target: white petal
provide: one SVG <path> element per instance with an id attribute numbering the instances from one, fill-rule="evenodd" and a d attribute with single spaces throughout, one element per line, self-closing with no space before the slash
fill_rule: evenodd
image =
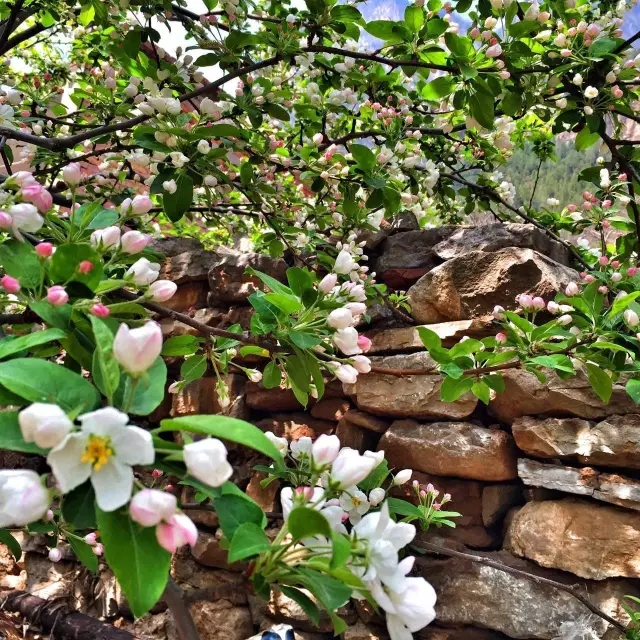
<path id="1" fill-rule="evenodd" d="M 119 461 L 116 457 L 112 457 L 99 471 L 94 471 L 91 475 L 91 481 L 95 491 L 97 504 L 102 511 L 113 511 L 125 505 L 129 500 L 131 496 L 133 487 L 133 471 L 131 467 Z"/>
<path id="2" fill-rule="evenodd" d="M 105 407 L 92 412 L 81 415 L 78 418 L 82 425 L 82 431 L 101 436 L 107 436 L 114 437 L 129 421 L 128 415 L 112 407 Z"/>
<path id="3" fill-rule="evenodd" d="M 129 426 L 114 436 L 112 436 L 112 440 L 116 456 L 122 462 L 128 465 L 134 465 L 141 464 L 145 465 L 153 463 L 155 458 L 155 451 L 151 434 L 147 431 L 141 428 L 134 426 Z"/>
<path id="4" fill-rule="evenodd" d="M 47 458 L 47 462 L 51 468 L 58 482 L 62 493 L 66 493 L 83 484 L 89 477 L 91 473 L 91 465 L 88 463 L 83 463 L 81 459 L 85 449 L 88 435 L 80 433 L 75 433 L 67 436 L 58 446 L 51 450 Z"/>
<path id="5" fill-rule="evenodd" d="M 396 609 L 393 603 L 386 593 L 381 584 L 377 579 L 367 583 L 373 598 L 381 608 L 387 612 L 387 618 L 391 614 L 395 613 Z"/>
<path id="6" fill-rule="evenodd" d="M 398 551 L 410 543 L 414 538 L 416 534 L 415 526 L 408 523 L 399 523 L 391 525 L 394 527 L 385 532 L 385 539 L 389 541 L 394 547 Z"/>
<path id="7" fill-rule="evenodd" d="M 400 617 L 392 614 L 387 614 L 386 619 L 387 627 L 391 640 L 413 640 L 412 633 L 409 631 Z"/>

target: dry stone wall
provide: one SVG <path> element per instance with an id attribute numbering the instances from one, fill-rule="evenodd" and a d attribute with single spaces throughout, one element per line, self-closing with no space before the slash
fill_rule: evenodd
<path id="1" fill-rule="evenodd" d="M 325 397 L 304 409 L 288 389 L 267 390 L 236 375 L 230 375 L 231 405 L 223 411 L 290 439 L 336 432 L 344 444 L 360 450 L 381 448 L 394 468 L 413 467 L 416 479 L 452 495 L 451 507 L 462 514 L 455 529 L 436 529 L 419 535 L 419 540 L 474 554 L 575 587 L 606 613 L 625 622 L 621 597 L 640 593 L 640 411 L 619 388 L 608 405 L 603 405 L 580 376 L 563 381 L 551 375 L 544 386 L 533 375 L 513 370 L 505 373 L 506 389 L 485 407 L 469 394 L 450 404 L 440 401 L 439 377 L 417 373 L 401 377 L 373 374 L 360 376 L 356 385 L 329 384 Z M 402 218 L 388 228 L 367 238 L 367 247 L 380 279 L 409 293 L 415 322 L 426 324 L 450 347 L 464 336 L 483 337 L 496 331 L 489 314 L 495 304 L 515 309 L 515 295 L 523 291 L 549 298 L 575 276 L 565 249 L 529 225 L 510 224 L 419 230 Z M 437 620 L 418 635 L 425 640 L 579 639 L 565 633 L 568 621 L 588 622 L 601 638 L 612 640 L 620 635 L 570 594 L 467 559 L 426 554 L 415 565 L 438 592 Z M 196 547 L 180 551 L 173 564 L 173 577 L 186 591 L 202 640 L 245 640 L 260 630 L 284 623 L 293 626 L 298 638 L 317 640 L 332 638 L 328 619 L 316 629 L 297 605 L 276 591 L 267 604 L 238 586 L 244 565 L 228 565 L 214 513 L 204 510 L 191 512 L 202 531 Z M 224 327 L 237 322 L 246 328 L 252 314 L 246 298 L 262 284 L 244 273 L 248 265 L 283 280 L 286 262 L 225 249 L 205 252 L 195 241 L 174 239 L 159 242 L 156 248 L 167 256 L 162 274 L 180 284 L 172 306 L 211 326 Z M 110 618 L 144 638 L 162 640 L 177 637 L 170 616 L 161 609 L 134 623 L 109 571 L 91 580 L 73 562 L 71 553 L 59 564 L 48 563 L 36 539 L 28 539 L 24 564 L 15 566 L 7 554 L 1 555 L 2 587 L 38 589 Z M 421 371 L 433 364 L 422 348 L 415 327 L 397 326 L 389 313 L 379 312 L 372 326 L 359 328 L 373 340 L 371 354 L 378 367 Z M 214 377 L 207 376 L 165 401 L 152 418 L 222 411 L 216 396 Z M 268 511 L 279 511 L 278 484 L 263 489 L 251 467 L 258 461 L 235 449 L 235 481 Z M 343 640 L 385 640 L 385 627 L 373 611 L 358 602 L 341 611 L 349 625 Z M 161 322 L 166 337 L 194 332 L 190 327 L 165 318 Z"/>

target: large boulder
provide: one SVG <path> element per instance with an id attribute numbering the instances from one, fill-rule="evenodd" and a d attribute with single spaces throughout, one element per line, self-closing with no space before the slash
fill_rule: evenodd
<path id="1" fill-rule="evenodd" d="M 460 558 L 436 559 L 428 557 L 419 557 L 416 562 L 419 571 L 434 587 L 438 596 L 436 607 L 436 622 L 448 626 L 476 625 L 501 632 L 510 638 L 551 640 L 557 639 L 561 624 L 588 619 L 598 634 L 603 634 L 609 626 L 607 622 L 592 615 L 584 605 L 568 593 L 480 563 Z M 595 605 L 613 617 L 626 623 L 628 618 L 622 608 L 624 594 L 638 593 L 632 582 L 625 580 L 608 580 L 596 583 L 580 583 L 581 592 Z M 571 585 L 577 582 L 575 578 L 561 572 L 542 569 L 533 563 L 514 557 L 506 552 L 483 552 L 481 556 L 510 567 Z"/>
<path id="2" fill-rule="evenodd" d="M 526 485 L 545 488 L 551 490 L 591 497 L 606 502 L 638 511 L 640 507 L 640 480 L 614 474 L 602 473 L 590 467 L 578 468 L 561 465 L 543 463 L 523 458 L 518 460 L 518 474 L 520 478 Z"/>
<path id="3" fill-rule="evenodd" d="M 546 459 L 559 458 L 563 460 L 576 461 L 590 465 L 636 469 L 640 469 L 640 415 L 634 414 L 613 416 L 598 423 L 576 418 L 562 419 L 555 418 L 541 419 L 526 416 L 516 419 L 511 428 L 517 445 L 521 450 L 534 457 Z"/>
<path id="4" fill-rule="evenodd" d="M 474 251 L 493 252 L 509 247 L 530 248 L 561 264 L 569 265 L 569 252 L 563 245 L 551 238 L 545 233 L 530 224 L 512 223 L 494 223 L 480 226 L 462 227 L 432 248 L 435 255 L 442 260 L 449 260 Z"/>
<path id="5" fill-rule="evenodd" d="M 512 369 L 503 372 L 505 391 L 496 394 L 489 404 L 489 412 L 502 422 L 511 423 L 522 416 L 535 415 L 564 417 L 573 416 L 588 419 L 601 419 L 611 415 L 637 412 L 637 407 L 621 385 L 614 385 L 611 399 L 608 404 L 603 403 L 593 391 L 585 375 L 580 372 L 576 375 L 563 380 L 553 373 L 547 373 L 547 383 L 541 383 L 534 374 L 521 370 Z"/>
<path id="6" fill-rule="evenodd" d="M 599 580 L 611 577 L 640 577 L 640 519 L 635 512 L 619 508 L 571 498 L 557 501 L 529 502 L 512 518 L 505 541 L 505 547 L 517 555 L 534 561 L 543 566 L 564 570 L 584 578 Z"/>
<path id="7" fill-rule="evenodd" d="M 405 372 L 415 370 L 417 375 L 396 375 L 373 373 L 359 376 L 355 385 L 350 385 L 347 389 L 355 395 L 355 401 L 359 409 L 376 415 L 398 417 L 433 418 L 464 419 L 473 412 L 477 404 L 477 399 L 470 393 L 466 393 L 454 402 L 445 402 L 440 399 L 441 376 L 423 373 L 434 367 L 435 363 L 426 352 L 413 354 L 371 358 L 375 367 Z"/>
<path id="8" fill-rule="evenodd" d="M 412 286 L 408 292 L 413 318 L 420 323 L 436 323 L 451 320 L 463 320 L 490 314 L 496 304 L 508 309 L 516 309 L 516 295 L 525 292 L 549 300 L 569 282 L 577 279 L 579 275 L 575 271 L 531 249 L 508 247 L 495 252 L 472 251 L 455 258 L 433 269 Z"/>
<path id="9" fill-rule="evenodd" d="M 390 466 L 397 468 L 409 467 L 413 469 L 442 476 L 449 476 L 494 482 L 511 480 L 517 477 L 516 463 L 517 457 L 516 449 L 511 436 L 504 431 L 487 429 L 467 422 L 448 422 L 420 423 L 411 420 L 395 421 L 380 440 L 379 449 L 384 451 Z"/>
<path id="10" fill-rule="evenodd" d="M 269 257 L 261 254 L 241 252 L 220 246 L 214 251 L 210 252 L 212 259 L 208 274 L 209 283 L 211 291 L 209 301 L 211 306 L 216 306 L 216 302 L 231 303 L 239 303 L 246 302 L 249 296 L 259 289 L 264 291 L 265 287 L 258 277 L 245 274 L 248 267 L 263 272 L 280 281 L 285 281 L 287 265 L 282 259 Z"/>

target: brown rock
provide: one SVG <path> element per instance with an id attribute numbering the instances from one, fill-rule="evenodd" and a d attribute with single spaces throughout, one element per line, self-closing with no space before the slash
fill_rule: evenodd
<path id="1" fill-rule="evenodd" d="M 35 471 L 39 473 L 44 473 L 47 469 L 45 458 L 41 456 L 33 454 L 27 454 L 6 450 L 0 450 L 0 469 L 27 469 Z"/>
<path id="2" fill-rule="evenodd" d="M 234 606 L 226 600 L 219 600 L 214 602 L 201 601 L 191 604 L 189 608 L 199 634 L 200 640 L 244 640 L 253 634 L 253 624 L 249 608 L 245 607 Z"/>
<path id="3" fill-rule="evenodd" d="M 511 435 L 499 430 L 491 430 L 463 422 L 451 422 L 419 423 L 411 420 L 395 421 L 380 440 L 379 449 L 384 450 L 390 466 L 398 468 L 408 467 L 417 470 L 444 476 L 451 476 L 488 481 L 502 481 L 516 478 L 516 451 Z"/>
<path id="4" fill-rule="evenodd" d="M 531 224 L 509 223 L 496 223 L 477 226 L 461 227 L 454 233 L 433 247 L 433 252 L 442 260 L 449 260 L 474 251 L 495 252 L 508 247 L 515 247 L 532 249 L 563 265 L 569 265 L 569 252 L 565 247 Z"/>
<path id="5" fill-rule="evenodd" d="M 424 418 L 440 418 L 463 419 L 473 412 L 477 404 L 477 399 L 470 393 L 466 393 L 454 402 L 443 402 L 440 398 L 441 375 L 407 375 L 399 376 L 372 372 L 358 377 L 354 391 L 356 403 L 359 409 L 378 415 L 388 416 Z M 426 371 L 436 365 L 427 352 L 408 355 L 401 355 L 372 358 L 372 363 L 377 367 L 388 369 Z"/>
<path id="6" fill-rule="evenodd" d="M 190 309 L 199 309 L 207 306 L 208 294 L 208 289 L 206 283 L 200 282 L 190 282 L 179 286 L 176 292 L 172 298 L 164 302 L 163 306 L 176 311 L 186 312 Z"/>
<path id="7" fill-rule="evenodd" d="M 219 262 L 219 257 L 217 253 L 208 251 L 201 250 L 199 251 L 187 251 L 167 257 L 162 266 L 160 277 L 171 280 L 177 284 L 181 284 L 189 282 L 208 281 L 208 271 Z"/>
<path id="8" fill-rule="evenodd" d="M 150 246 L 154 250 L 166 257 L 172 257 L 187 252 L 199 252 L 204 251 L 204 247 L 200 241 L 194 238 L 184 237 L 165 237 L 163 238 L 154 239 Z"/>
<path id="9" fill-rule="evenodd" d="M 491 527 L 500 523 L 506 514 L 511 508 L 524 502 L 522 491 L 522 486 L 517 484 L 497 484 L 485 486 L 482 493 L 482 518 L 483 522 L 486 527 Z"/>
<path id="10" fill-rule="evenodd" d="M 388 237 L 402 232 L 419 230 L 419 224 L 414 214 L 409 211 L 404 211 L 390 218 L 392 220 L 383 220 L 380 229 L 376 231 L 365 230 L 360 232 L 358 236 L 357 242 L 366 241 L 366 249 L 375 249 Z"/>
<path id="11" fill-rule="evenodd" d="M 196 310 L 190 315 L 194 320 L 205 325 L 218 328 L 226 328 L 234 324 L 240 324 L 243 329 L 248 329 L 253 311 L 251 307 L 234 306 L 226 310 L 209 308 Z M 165 338 L 183 335 L 192 335 L 200 337 L 201 335 L 197 329 L 178 321 L 166 318 L 160 320 L 160 324 Z"/>
<path id="12" fill-rule="evenodd" d="M 341 636 L 342 640 L 389 640 L 389 635 L 385 628 L 366 624 L 360 620 L 358 620 L 355 625 L 348 627 Z"/>
<path id="13" fill-rule="evenodd" d="M 336 434 L 340 441 L 342 447 L 349 447 L 358 450 L 361 454 L 366 450 L 375 450 L 378 443 L 379 437 L 375 432 L 362 428 L 350 422 L 343 418 L 337 425 Z"/>
<path id="14" fill-rule="evenodd" d="M 417 632 L 416 636 L 425 640 L 508 640 L 508 636 L 495 631 L 466 626 L 462 628 L 452 629 L 448 629 L 436 626 L 432 624 Z"/>
<path id="15" fill-rule="evenodd" d="M 246 567 L 246 563 L 238 563 L 228 564 L 228 551 L 220 547 L 219 541 L 216 536 L 205 532 L 200 532 L 196 543 L 191 549 L 191 553 L 194 559 L 200 564 L 209 567 L 225 569 L 232 571 L 243 571 Z"/>
<path id="16" fill-rule="evenodd" d="M 276 511 L 277 502 L 276 497 L 280 488 L 280 480 L 271 481 L 265 488 L 260 484 L 267 476 L 264 472 L 254 472 L 246 489 L 246 494 L 251 498 L 266 512 L 272 512 Z"/>
<path id="17" fill-rule="evenodd" d="M 27 578 L 23 563 L 17 562 L 5 544 L 0 544 L 0 588 L 14 590 L 12 589 L 23 590 L 26 588 L 26 580 Z M 14 536 L 20 543 L 23 536 L 21 532 L 14 532 Z"/>
<path id="18" fill-rule="evenodd" d="M 230 303 L 246 302 L 249 296 L 258 289 L 264 290 L 264 286 L 258 278 L 245 273 L 248 267 L 265 273 L 283 282 L 286 280 L 286 263 L 281 259 L 275 259 L 268 256 L 252 253 L 244 253 L 224 247 L 220 247 L 212 252 L 216 257 L 212 264 L 208 275 L 211 292 L 210 301 L 212 306 L 216 306 L 215 301 Z"/>
<path id="19" fill-rule="evenodd" d="M 531 559 L 543 566 L 561 569 L 582 577 L 600 580 L 610 577 L 640 577 L 640 520 L 637 514 L 621 509 L 576 499 L 567 499 L 558 501 L 528 502 L 513 518 L 504 546 L 517 555 Z"/>
<path id="20" fill-rule="evenodd" d="M 169 637 L 176 638 L 176 632 L 171 613 L 167 611 L 157 614 L 148 614 L 131 622 L 126 620 L 123 623 L 120 628 L 133 634 L 137 640 L 169 640 Z"/>
<path id="21" fill-rule="evenodd" d="M 343 418 L 346 412 L 350 409 L 351 405 L 348 400 L 340 398 L 323 398 L 316 403 L 311 409 L 311 415 L 314 417 L 319 419 L 330 420 L 338 422 Z"/>
<path id="22" fill-rule="evenodd" d="M 579 419 L 538 419 L 531 417 L 523 417 L 515 420 L 512 430 L 517 446 L 528 454 L 540 458 L 559 458 L 563 460 L 575 460 L 588 465 L 640 469 L 640 415 L 635 414 L 613 416 L 597 424 Z"/>
<path id="23" fill-rule="evenodd" d="M 282 411 L 296 411 L 303 408 L 296 398 L 292 390 L 279 388 L 265 389 L 261 383 L 248 383 L 246 390 L 246 402 L 249 407 L 256 410 L 269 412 Z"/>
<path id="24" fill-rule="evenodd" d="M 244 390 L 247 379 L 239 375 L 231 374 L 223 378 L 229 389 L 230 406 L 223 407 L 220 403 L 216 387 L 218 379 L 212 376 L 204 377 L 193 382 L 181 391 L 173 396 L 171 416 L 175 417 L 187 415 L 214 414 L 222 414 L 240 418 L 246 416 L 244 400 Z"/>
<path id="25" fill-rule="evenodd" d="M 586 607 L 568 593 L 473 561 L 458 558 L 438 559 L 420 556 L 416 562 L 419 570 L 434 587 L 439 598 L 436 604 L 437 623 L 447 626 L 476 625 L 504 633 L 508 638 L 557 640 L 560 624 L 587 618 L 593 621 L 593 626 L 600 635 L 609 625 L 605 621 L 592 615 Z M 622 608 L 622 596 L 637 590 L 629 580 L 607 580 L 594 583 L 580 582 L 579 587 L 595 606 L 625 623 L 628 619 Z M 482 556 L 505 565 L 570 585 L 577 583 L 576 578 L 565 573 L 541 568 L 534 563 L 514 557 L 505 551 L 497 552 L 483 552 Z"/>
<path id="26" fill-rule="evenodd" d="M 299 439 L 305 435 L 314 439 L 319 435 L 324 433 L 329 434 L 333 432 L 335 428 L 335 423 L 314 418 L 308 414 L 302 413 L 296 413 L 286 414 L 274 414 L 274 416 L 257 422 L 256 425 L 264 431 L 271 431 L 279 437 L 285 437 L 290 441 L 294 441 Z"/>
<path id="27" fill-rule="evenodd" d="M 592 468 L 577 468 L 552 464 L 546 464 L 527 459 L 518 459 L 518 474 L 525 484 L 549 489 L 562 492 L 588 496 L 609 503 L 635 510 L 640 510 L 640 480 L 622 476 L 602 473 Z"/>
<path id="28" fill-rule="evenodd" d="M 388 353 L 401 352 L 408 352 L 425 349 L 417 331 L 418 327 L 403 327 L 367 332 L 366 336 L 372 340 L 372 346 L 367 355 L 384 352 Z M 480 338 L 495 334 L 492 315 L 478 318 L 424 325 L 429 329 L 437 334 L 441 339 L 445 347 L 451 347 L 465 336 L 476 338 Z"/>
<path id="29" fill-rule="evenodd" d="M 493 253 L 472 251 L 434 268 L 409 289 L 408 294 L 414 319 L 420 323 L 434 323 L 449 320 L 462 320 L 490 314 L 496 304 L 508 309 L 514 309 L 516 305 L 515 299 L 518 294 L 524 292 L 551 300 L 559 290 L 578 277 L 576 272 L 533 250 L 509 247 Z"/>
<path id="30" fill-rule="evenodd" d="M 382 419 L 362 411 L 351 408 L 344 416 L 344 420 L 362 428 L 379 433 L 384 433 L 388 428 L 390 424 L 388 421 Z"/>

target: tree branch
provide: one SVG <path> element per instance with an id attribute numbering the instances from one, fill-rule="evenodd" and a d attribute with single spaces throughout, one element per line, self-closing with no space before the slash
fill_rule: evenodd
<path id="1" fill-rule="evenodd" d="M 640 38 L 640 31 L 638 31 L 630 37 L 619 45 L 613 51 L 614 54 L 618 54 L 626 49 L 637 40 Z"/>
<path id="2" fill-rule="evenodd" d="M 167 585 L 163 594 L 163 600 L 167 605 L 174 619 L 180 640 L 200 640 L 199 634 L 193 619 L 184 598 L 184 592 L 175 582 L 170 576 Z"/>

